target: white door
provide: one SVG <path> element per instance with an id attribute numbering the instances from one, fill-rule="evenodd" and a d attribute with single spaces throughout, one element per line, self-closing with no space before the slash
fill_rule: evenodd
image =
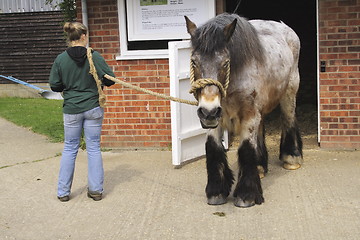
<path id="1" fill-rule="evenodd" d="M 173 165 L 178 166 L 187 161 L 195 159 L 205 155 L 205 146 L 207 130 L 202 129 L 199 119 L 196 112 L 197 107 L 195 106 L 171 101 L 171 115 L 172 137 L 172 161 Z M 178 42 L 169 42 L 169 54 L 170 88 L 170 95 L 179 98 L 196 101 L 193 95 L 189 93 L 190 87 L 190 62 L 191 46 L 190 41 L 180 41 Z M 227 134 L 224 134 L 224 145 L 227 149 L 228 142 Z"/>
<path id="2" fill-rule="evenodd" d="M 192 105 L 185 104 L 171 101 L 171 116 L 172 138 L 172 163 L 177 166 L 187 161 L 203 156 L 205 153 L 206 130 L 202 129 L 201 125 L 196 113 L 197 107 Z M 176 97 L 189 100 L 197 100 L 189 93 L 190 87 L 190 62 L 191 46 L 190 41 L 181 41 L 179 42 L 169 42 L 169 61 L 170 83 L 170 95 Z"/>

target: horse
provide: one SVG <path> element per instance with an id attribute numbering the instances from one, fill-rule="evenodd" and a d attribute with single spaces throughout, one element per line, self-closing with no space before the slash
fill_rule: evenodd
<path id="1" fill-rule="evenodd" d="M 296 98 L 300 80 L 298 66 L 300 50 L 300 40 L 294 31 L 284 23 L 267 20 L 248 20 L 235 14 L 224 13 L 214 17 L 198 28 L 195 23 L 185 16 L 187 32 L 191 35 L 191 72 L 193 85 L 199 84 L 191 90 L 198 102 L 197 114 L 203 129 L 208 129 L 205 146 L 206 152 L 206 166 L 208 178 L 205 190 L 208 204 L 213 205 L 225 204 L 235 180 L 234 175 L 228 164 L 226 151 L 222 143 L 224 129 L 239 138 L 238 157 L 239 170 L 237 183 L 233 193 L 234 205 L 238 207 L 249 207 L 262 204 L 264 200 L 260 179 L 268 172 L 268 156 L 265 139 L 264 117 L 280 105 L 282 127 L 279 158 L 283 163 L 283 167 L 290 170 L 298 169 L 303 162 L 302 142 L 295 114 Z"/>

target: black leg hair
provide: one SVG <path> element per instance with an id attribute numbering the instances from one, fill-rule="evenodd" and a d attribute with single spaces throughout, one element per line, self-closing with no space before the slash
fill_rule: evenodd
<path id="1" fill-rule="evenodd" d="M 213 136 L 208 136 L 206 144 L 206 161 L 208 177 L 208 182 L 205 190 L 208 200 L 208 204 L 213 205 L 217 205 L 226 203 L 226 199 L 230 193 L 232 184 L 233 184 L 234 180 L 233 174 L 228 165 L 226 153 L 224 148 L 222 144 L 217 144 Z"/>
<path id="2" fill-rule="evenodd" d="M 280 145 L 280 160 L 284 162 L 283 167 L 289 170 L 294 170 L 300 167 L 303 161 L 302 142 L 296 119 L 296 97 L 297 87 L 291 86 L 293 87 L 288 88 L 286 93 L 280 101 L 280 102 L 282 129 Z M 296 70 L 291 77 L 290 81 L 298 82 L 299 76 L 297 69 Z"/>
<path id="3" fill-rule="evenodd" d="M 295 122 L 294 126 L 282 131 L 280 147 L 280 157 L 279 155 L 280 160 L 285 161 L 283 160 L 289 156 L 290 156 L 294 158 L 299 157 L 303 158 L 303 154 L 302 149 L 303 145 L 299 130 L 299 129 L 296 122 Z"/>
<path id="4" fill-rule="evenodd" d="M 256 204 L 261 204 L 265 201 L 262 195 L 262 189 L 260 179 L 257 168 L 257 163 L 261 162 L 258 158 L 260 157 L 253 145 L 248 140 L 244 140 L 238 151 L 239 163 L 239 177 L 238 182 L 236 188 L 234 192 L 235 202 L 235 206 L 240 207 L 248 207 L 252 206 Z"/>

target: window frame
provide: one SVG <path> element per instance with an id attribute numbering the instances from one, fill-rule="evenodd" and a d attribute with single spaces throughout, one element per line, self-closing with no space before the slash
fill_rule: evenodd
<path id="1" fill-rule="evenodd" d="M 127 16 L 125 0 L 117 0 L 118 10 L 119 27 L 120 51 L 119 55 L 116 58 L 116 60 L 125 60 L 148 59 L 169 59 L 169 53 L 168 49 L 143 50 L 129 50 L 127 44 L 128 40 L 127 39 Z M 214 6 L 209 5 L 209 10 L 213 12 L 215 17 L 215 0 L 213 0 Z M 170 38 L 169 41 L 173 41 Z M 191 37 L 189 36 L 188 40 Z"/>

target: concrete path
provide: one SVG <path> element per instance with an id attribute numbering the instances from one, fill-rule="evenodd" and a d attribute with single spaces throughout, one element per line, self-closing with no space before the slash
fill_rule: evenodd
<path id="1" fill-rule="evenodd" d="M 269 174 L 262 180 L 265 200 L 264 204 L 246 209 L 236 208 L 231 197 L 227 204 L 219 206 L 207 206 L 204 191 L 206 180 L 205 159 L 186 165 L 180 169 L 175 169 L 171 164 L 171 151 L 103 152 L 105 175 L 105 192 L 103 201 L 96 202 L 86 197 L 87 167 L 86 152 L 79 152 L 70 202 L 59 202 L 56 197 L 56 185 L 62 144 L 49 143 L 45 138 L 0 118 L 0 239 L 17 239 L 21 240 L 44 239 L 73 239 L 77 240 L 88 239 L 118 240 L 123 239 L 276 239 L 360 239 L 360 152 L 326 151 L 308 147 L 305 151 L 305 163 L 302 168 L 296 171 L 288 171 L 281 168 L 277 159 L 278 152 L 270 150 Z M 236 170 L 236 151 L 229 151 L 230 165 Z"/>

